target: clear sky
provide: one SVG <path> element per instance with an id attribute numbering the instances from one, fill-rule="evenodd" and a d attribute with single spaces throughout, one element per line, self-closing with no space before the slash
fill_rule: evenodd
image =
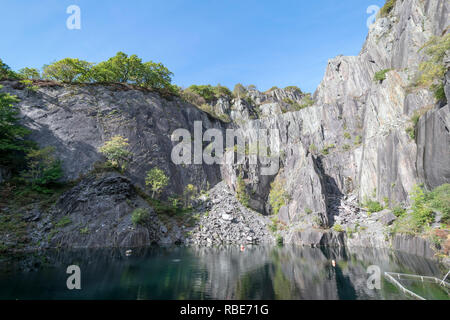
<path id="1" fill-rule="evenodd" d="M 222 84 L 231 88 L 239 82 L 245 85 L 254 84 L 262 91 L 274 86 L 283 87 L 295 84 L 305 91 L 313 92 L 322 78 L 329 58 L 340 54 L 355 55 L 360 51 L 368 31 L 366 21 L 372 15 L 366 12 L 370 5 L 383 6 L 384 0 L 160 0 L 0 0 L 0 28 L 1 32 L 0 49 L 0 58 L 15 70 L 26 66 L 38 68 L 53 61 L 67 57 L 79 58 L 93 62 L 105 60 L 119 51 L 140 56 L 145 61 L 150 60 L 164 63 L 174 74 L 174 83 L 184 87 L 194 84 Z M 74 4 L 81 8 L 81 30 L 70 30 L 66 27 L 67 7 Z"/>

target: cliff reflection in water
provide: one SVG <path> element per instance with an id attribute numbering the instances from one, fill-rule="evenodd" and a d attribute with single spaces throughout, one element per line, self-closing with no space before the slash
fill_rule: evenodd
<path id="1" fill-rule="evenodd" d="M 435 262 L 403 253 L 373 249 L 361 249 L 349 251 L 343 248 L 306 248 L 291 246 L 279 247 L 255 246 L 246 248 L 242 253 L 238 247 L 194 248 L 177 247 L 163 248 L 156 247 L 134 250 L 132 255 L 127 257 L 123 251 L 102 249 L 92 250 L 52 251 L 0 260 L 0 299 L 7 299 L 406 299 L 397 289 L 382 279 L 381 290 L 370 290 L 367 285 L 367 268 L 371 265 L 378 265 L 382 272 L 387 271 L 431 275 L 439 277 L 443 276 Z M 73 264 L 80 265 L 82 276 L 82 290 L 66 290 L 66 267 Z M 331 259 L 336 260 L 336 267 L 331 266 Z"/>

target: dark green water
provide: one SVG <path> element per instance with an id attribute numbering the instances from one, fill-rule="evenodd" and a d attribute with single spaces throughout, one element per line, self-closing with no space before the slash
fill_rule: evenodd
<path id="1" fill-rule="evenodd" d="M 132 256 L 126 256 L 124 250 L 99 249 L 93 250 L 49 251 L 24 255 L 20 257 L 0 257 L 0 299 L 408 299 L 399 290 L 381 277 L 381 290 L 371 289 L 367 286 L 368 273 L 367 268 L 371 265 L 378 265 L 382 272 L 386 271 L 443 277 L 443 273 L 435 262 L 423 258 L 402 253 L 370 249 L 365 249 L 349 252 L 344 249 L 250 246 L 242 253 L 238 247 L 205 248 L 179 247 L 134 249 Z M 66 268 L 70 265 L 78 265 L 81 270 L 81 290 L 68 290 L 66 286 L 67 275 Z M 439 292 L 440 288 L 425 285 L 422 291 L 431 297 L 436 299 L 449 298 Z M 336 268 L 331 265 L 331 259 L 337 260 Z"/>

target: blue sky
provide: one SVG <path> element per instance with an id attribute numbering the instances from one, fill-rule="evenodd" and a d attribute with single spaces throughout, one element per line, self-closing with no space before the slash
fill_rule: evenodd
<path id="1" fill-rule="evenodd" d="M 130 0 L 126 1 L 106 0 L 19 0 L 0 0 L 0 29 L 2 33 L 0 45 L 0 58 L 12 68 L 16 70 L 26 66 L 40 68 L 45 64 L 66 57 L 73 57 L 95 62 L 105 60 L 119 51 L 140 56 L 144 60 L 150 60 L 164 63 L 174 74 L 174 83 L 184 87 L 193 84 L 221 84 L 232 88 L 236 83 L 253 84 L 263 91 L 273 86 L 283 87 L 295 84 L 305 91 L 313 92 L 322 78 L 329 58 L 340 54 L 355 55 L 360 51 L 368 31 L 366 22 L 370 15 L 366 11 L 370 5 L 382 6 L 385 0 L 171 0 Z M 74 4 L 81 8 L 81 30 L 66 29 L 67 7 Z"/>

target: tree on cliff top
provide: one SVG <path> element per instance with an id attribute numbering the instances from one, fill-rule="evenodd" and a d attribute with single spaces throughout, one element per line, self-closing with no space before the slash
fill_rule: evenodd
<path id="1" fill-rule="evenodd" d="M 17 79 L 18 77 L 18 76 L 15 72 L 11 70 L 9 66 L 6 64 L 0 59 L 0 80 L 9 79 Z"/>
<path id="2" fill-rule="evenodd" d="M 70 58 L 66 58 L 55 62 L 49 65 L 45 65 L 43 68 L 43 74 L 44 78 L 52 80 L 71 83 L 72 82 L 84 82 L 87 80 L 90 70 L 92 67 L 92 63 L 82 60 Z"/>

